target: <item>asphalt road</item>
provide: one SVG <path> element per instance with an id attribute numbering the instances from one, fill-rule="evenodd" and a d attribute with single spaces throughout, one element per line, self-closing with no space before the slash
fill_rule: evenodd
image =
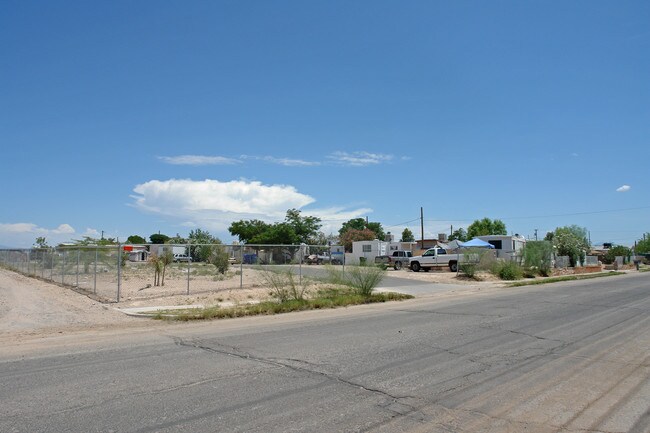
<path id="1" fill-rule="evenodd" d="M 145 335 L 122 336 L 90 345 L 73 345 L 25 357 L 0 353 L 0 431 L 7 432 L 474 432 L 650 432 L 650 273 L 514 289 L 442 299 L 428 298 L 396 303 L 277 316 L 184 325 L 169 325 Z"/>

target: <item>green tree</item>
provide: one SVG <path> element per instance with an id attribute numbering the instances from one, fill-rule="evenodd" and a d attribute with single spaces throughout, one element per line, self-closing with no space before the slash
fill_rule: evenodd
<path id="1" fill-rule="evenodd" d="M 352 245 L 354 241 L 374 240 L 376 237 L 374 232 L 368 229 L 359 230 L 353 229 L 348 229 L 340 238 L 340 242 L 344 247 L 346 252 L 352 252 Z"/>
<path id="2" fill-rule="evenodd" d="M 168 242 L 170 238 L 169 236 L 163 234 L 157 233 L 159 234 L 154 234 L 150 235 L 150 242 L 153 244 L 164 244 Z"/>
<path id="3" fill-rule="evenodd" d="M 468 240 L 468 236 L 467 231 L 463 228 L 459 228 L 452 232 L 452 233 L 449 238 L 450 241 L 455 240 L 463 242 Z"/>
<path id="4" fill-rule="evenodd" d="M 382 226 L 380 222 L 368 222 L 367 224 L 365 218 L 356 218 L 348 221 L 344 223 L 339 231 L 339 239 L 341 239 L 347 231 L 352 230 L 361 231 L 365 230 L 369 230 L 373 232 L 375 236 L 371 239 L 385 239 L 386 235 Z M 343 241 L 340 242 L 343 244 Z"/>
<path id="5" fill-rule="evenodd" d="M 632 256 L 632 251 L 630 248 L 623 246 L 614 246 L 608 250 L 604 257 L 604 261 L 606 264 L 610 264 L 614 262 L 617 256 L 621 256 L 628 259 Z"/>
<path id="6" fill-rule="evenodd" d="M 367 224 L 367 228 L 375 233 L 375 237 L 376 239 L 380 239 L 382 240 L 386 238 L 386 235 L 382 226 L 381 223 L 377 222 L 370 222 Z"/>
<path id="7" fill-rule="evenodd" d="M 41 236 L 36 238 L 34 245 L 35 248 L 45 249 L 50 247 L 47 242 L 45 237 Z"/>
<path id="8" fill-rule="evenodd" d="M 294 209 L 290 209 L 286 212 L 285 223 L 287 224 L 292 228 L 297 238 L 297 243 L 316 244 L 316 240 L 318 237 L 319 231 L 322 225 L 320 218 L 312 216 L 301 216 L 301 211 Z"/>
<path id="9" fill-rule="evenodd" d="M 405 228 L 402 233 L 401 238 L 401 242 L 414 242 L 415 240 L 414 234 L 412 232 L 409 228 Z"/>
<path id="10" fill-rule="evenodd" d="M 259 220 L 242 220 L 232 223 L 229 228 L 229 232 L 234 236 L 238 236 L 239 240 L 251 244 L 260 244 L 293 245 L 301 243 L 310 244 L 315 244 L 319 239 L 321 223 L 320 225 L 320 218 L 309 216 L 302 217 L 300 211 L 293 209 L 289 209 L 283 222 L 268 224 Z"/>
<path id="11" fill-rule="evenodd" d="M 254 219 L 252 220 L 242 220 L 231 223 L 229 229 L 230 235 L 237 236 L 240 242 L 244 242 L 249 244 L 254 243 L 260 243 L 253 241 L 258 239 L 263 233 L 269 229 L 270 225 L 260 220 Z"/>
<path id="12" fill-rule="evenodd" d="M 351 229 L 358 230 L 364 230 L 366 227 L 366 220 L 363 218 L 354 218 L 356 219 L 351 219 L 346 222 L 343 223 L 341 229 L 339 229 L 339 235 L 342 235 L 347 231 Z"/>
<path id="13" fill-rule="evenodd" d="M 188 236 L 187 244 L 188 242 L 190 245 L 190 251 L 189 253 L 193 261 L 209 261 L 212 254 L 212 244 L 221 244 L 221 241 L 217 238 L 211 235 L 208 231 L 198 228 L 195 230 L 191 230 Z"/>
<path id="14" fill-rule="evenodd" d="M 178 245 L 187 244 L 188 242 L 188 240 L 177 233 L 175 236 L 169 238 L 167 242 L 170 244 Z"/>
<path id="15" fill-rule="evenodd" d="M 558 255 L 563 256 L 569 256 L 572 268 L 580 261 L 583 261 L 586 254 L 590 247 L 587 237 L 587 229 L 575 225 L 560 227 L 553 232 L 552 241 Z"/>
<path id="16" fill-rule="evenodd" d="M 484 218 L 480 220 L 476 220 L 468 227 L 467 232 L 467 238 L 472 239 L 478 236 L 489 235 L 507 235 L 506 225 L 500 220 L 492 220 L 488 218 Z"/>
<path id="17" fill-rule="evenodd" d="M 641 254 L 646 253 L 650 253 L 650 233 L 645 233 L 643 239 L 638 241 L 637 241 L 635 249 L 636 253 L 640 253 Z"/>
<path id="18" fill-rule="evenodd" d="M 276 223 L 270 226 L 269 229 L 257 238 L 254 243 L 273 245 L 294 245 L 300 243 L 299 238 L 294 229 L 291 225 L 285 222 L 280 223 Z"/>
<path id="19" fill-rule="evenodd" d="M 132 244 L 144 244 L 146 243 L 146 239 L 138 235 L 132 235 L 127 238 L 126 242 Z"/>

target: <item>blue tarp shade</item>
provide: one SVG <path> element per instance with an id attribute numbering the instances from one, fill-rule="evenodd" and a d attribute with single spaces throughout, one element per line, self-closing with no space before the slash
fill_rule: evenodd
<path id="1" fill-rule="evenodd" d="M 464 248 L 478 247 L 481 248 L 494 248 L 494 246 L 489 243 L 478 238 L 475 238 L 471 240 L 463 243 L 462 246 Z"/>

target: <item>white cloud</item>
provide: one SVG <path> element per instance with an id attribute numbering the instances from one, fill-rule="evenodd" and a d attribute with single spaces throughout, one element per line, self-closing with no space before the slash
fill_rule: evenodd
<path id="1" fill-rule="evenodd" d="M 293 186 L 283 185 L 264 185 L 260 182 L 241 180 L 225 182 L 208 179 L 201 181 L 185 179 L 172 179 L 163 181 L 154 180 L 138 185 L 134 189 L 134 206 L 143 211 L 167 216 L 183 221 L 184 225 L 196 224 L 201 227 L 223 230 L 234 220 L 255 218 L 270 221 L 283 219 L 287 209 L 303 207 L 315 201 L 312 197 L 298 192 Z"/>
<path id="2" fill-rule="evenodd" d="M 75 229 L 68 224 L 62 224 L 53 229 L 44 228 L 32 223 L 0 223 L 0 243 L 4 246 L 24 248 L 28 248 L 33 245 L 37 237 L 45 237 L 48 244 L 55 245 L 61 242 L 65 242 L 70 240 L 72 235 L 75 233 Z"/>
<path id="3" fill-rule="evenodd" d="M 281 158 L 270 156 L 257 156 L 243 155 L 239 158 L 244 159 L 251 159 L 263 161 L 284 166 L 303 166 L 301 167 L 310 166 L 318 166 L 322 163 L 314 161 L 309 161 L 298 159 L 285 158 Z"/>
<path id="4" fill-rule="evenodd" d="M 236 159 L 219 156 L 184 155 L 169 157 L 167 156 L 157 157 L 165 163 L 176 165 L 231 165 L 240 163 L 242 162 Z"/>
<path id="5" fill-rule="evenodd" d="M 243 219 L 258 219 L 268 222 L 275 222 L 284 220 L 287 210 L 293 208 L 300 209 L 304 215 L 317 216 L 323 220 L 322 230 L 326 233 L 338 231 L 342 222 L 369 214 L 372 209 L 362 208 L 350 210 L 343 207 L 335 207 L 319 209 L 303 209 L 316 201 L 311 196 L 301 193 L 294 187 L 289 185 L 265 185 L 258 181 L 240 180 L 224 182 L 210 179 L 199 181 L 184 179 L 171 179 L 169 180 L 153 180 L 136 186 L 132 197 L 135 201 L 133 206 L 144 212 L 161 215 L 185 227 L 196 227 L 225 232 L 231 223 Z"/>
<path id="6" fill-rule="evenodd" d="M 394 155 L 376 154 L 363 151 L 350 153 L 341 151 L 337 151 L 329 155 L 327 158 L 337 164 L 348 166 L 362 166 L 375 165 L 391 161 Z"/>
<path id="7" fill-rule="evenodd" d="M 6 234 L 17 233 L 46 233 L 48 230 L 40 228 L 36 225 L 31 223 L 13 223 L 11 224 L 0 224 L 0 233 Z"/>
<path id="8" fill-rule="evenodd" d="M 618 192 L 625 192 L 630 191 L 631 187 L 632 186 L 627 185 L 623 185 L 615 190 Z"/>
<path id="9" fill-rule="evenodd" d="M 85 232 L 81 235 L 84 236 L 85 238 L 85 236 L 93 238 L 100 238 L 101 234 L 98 230 L 90 228 L 86 228 Z"/>
<path id="10" fill-rule="evenodd" d="M 56 229 L 52 230 L 52 233 L 57 234 L 71 234 L 75 233 L 75 229 L 70 226 L 71 225 L 65 224 L 60 224 Z"/>

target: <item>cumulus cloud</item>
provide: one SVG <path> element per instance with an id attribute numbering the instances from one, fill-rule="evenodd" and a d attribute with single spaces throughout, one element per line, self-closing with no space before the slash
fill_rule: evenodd
<path id="1" fill-rule="evenodd" d="M 84 236 L 85 236 L 93 238 L 99 238 L 101 235 L 99 231 L 95 229 L 91 228 L 86 228 L 85 232 L 81 235 Z"/>
<path id="2" fill-rule="evenodd" d="M 180 155 L 171 157 L 167 156 L 157 157 L 161 160 L 166 163 L 174 165 L 192 165 L 196 166 L 203 165 L 231 165 L 240 163 L 242 162 L 236 159 L 219 156 L 186 155 Z"/>
<path id="3" fill-rule="evenodd" d="M 57 234 L 71 234 L 75 233 L 75 229 L 68 224 L 60 224 L 56 229 L 52 230 L 52 233 Z"/>
<path id="4" fill-rule="evenodd" d="M 625 192 L 630 191 L 631 187 L 632 186 L 627 185 L 623 185 L 615 190 L 618 192 Z"/>
<path id="5" fill-rule="evenodd" d="M 299 192 L 295 187 L 288 185 L 267 185 L 258 181 L 238 180 L 224 182 L 210 179 L 198 181 L 186 179 L 171 179 L 169 180 L 153 180 L 136 186 L 132 195 L 134 207 L 144 212 L 163 216 L 167 219 L 176 221 L 186 227 L 199 227 L 211 230 L 226 231 L 231 222 L 243 219 L 258 219 L 268 222 L 275 222 L 284 220 L 287 210 L 293 208 L 302 210 L 304 214 L 316 216 L 323 220 L 323 231 L 328 232 L 331 222 L 332 228 L 339 227 L 342 221 L 368 214 L 372 210 L 364 208 L 351 210 L 341 207 L 317 209 L 303 209 L 315 202 L 315 198 Z"/>
<path id="6" fill-rule="evenodd" d="M 283 185 L 265 185 L 258 181 L 239 180 L 226 182 L 208 179 L 200 181 L 185 179 L 171 179 L 169 180 L 154 180 L 138 185 L 134 188 L 135 195 L 132 195 L 135 207 L 145 212 L 169 216 L 183 221 L 186 226 L 193 223 L 199 226 L 222 230 L 234 220 L 255 218 L 266 220 L 274 220 L 283 219 L 287 209 L 303 207 L 314 202 L 313 198 L 296 190 L 293 186 Z"/>
<path id="7" fill-rule="evenodd" d="M 379 154 L 371 153 L 363 151 L 350 153 L 341 151 L 337 151 L 329 155 L 327 158 L 335 164 L 349 166 L 361 166 L 376 165 L 390 161 L 393 159 L 393 155 Z"/>

